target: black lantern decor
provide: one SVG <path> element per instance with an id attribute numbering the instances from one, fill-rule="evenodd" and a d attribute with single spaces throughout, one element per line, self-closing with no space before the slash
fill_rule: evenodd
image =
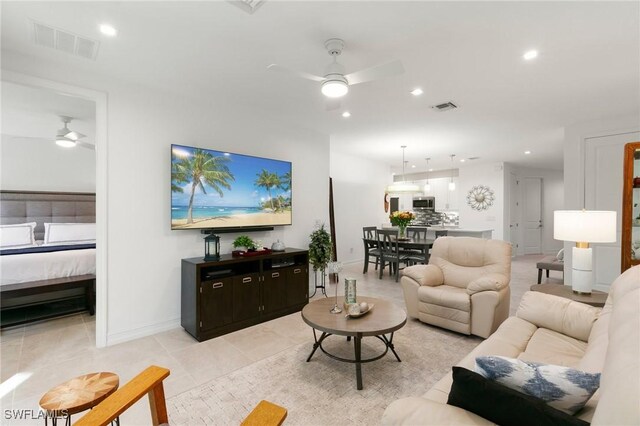
<path id="1" fill-rule="evenodd" d="M 220 258 L 220 236 L 210 233 L 204 238 L 205 250 L 205 254 L 204 261 L 219 260 Z"/>

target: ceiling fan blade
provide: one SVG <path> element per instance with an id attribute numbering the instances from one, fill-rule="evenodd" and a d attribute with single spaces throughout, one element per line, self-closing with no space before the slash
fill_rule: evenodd
<path id="1" fill-rule="evenodd" d="M 404 73 L 404 68 L 400 60 L 396 60 L 388 63 L 372 67 L 345 75 L 349 85 L 353 85 L 396 75 Z"/>
<path id="2" fill-rule="evenodd" d="M 64 135 L 64 137 L 77 141 L 82 138 L 86 137 L 86 135 L 80 133 L 75 131 L 70 131 Z"/>
<path id="3" fill-rule="evenodd" d="M 83 148 L 89 149 L 95 151 L 95 145 L 87 142 L 80 141 L 76 141 L 76 145 Z"/>
<path id="4" fill-rule="evenodd" d="M 325 110 L 327 111 L 331 111 L 339 109 L 341 106 L 341 100 L 338 98 L 326 98 L 325 103 Z"/>
<path id="5" fill-rule="evenodd" d="M 314 81 L 321 82 L 325 80 L 325 78 L 301 71 L 294 70 L 276 64 L 272 64 L 267 67 L 268 70 L 283 72 L 289 74 L 295 75 L 302 78 Z"/>
<path id="6" fill-rule="evenodd" d="M 5 137 L 9 138 L 13 140 L 26 140 L 41 141 L 45 141 L 49 142 L 49 140 L 45 138 L 39 137 L 35 137 L 23 136 L 7 134 L 3 133 L 1 137 Z"/>

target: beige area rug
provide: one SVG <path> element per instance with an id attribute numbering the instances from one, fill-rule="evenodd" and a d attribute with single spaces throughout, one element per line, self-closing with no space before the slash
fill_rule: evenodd
<path id="1" fill-rule="evenodd" d="M 402 361 L 398 362 L 390 351 L 383 359 L 362 365 L 364 390 L 356 391 L 355 365 L 332 360 L 318 349 L 309 363 L 305 362 L 312 348 L 313 337 L 310 328 L 308 344 L 302 344 L 223 376 L 169 399 L 167 405 L 171 425 L 238 425 L 261 400 L 265 399 L 282 406 L 289 410 L 285 425 L 378 425 L 384 410 L 394 400 L 408 396 L 420 396 L 449 371 L 450 367 L 462 358 L 481 342 L 479 338 L 464 336 L 409 320 L 407 324 L 393 336 L 395 348 Z M 344 357 L 353 357 L 353 343 L 340 336 L 330 336 L 323 344 L 328 351 Z M 369 357 L 384 350 L 384 345 L 377 338 L 363 338 L 363 357 Z"/>

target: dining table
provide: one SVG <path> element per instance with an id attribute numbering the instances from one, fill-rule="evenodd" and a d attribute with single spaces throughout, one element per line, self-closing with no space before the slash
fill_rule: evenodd
<path id="1" fill-rule="evenodd" d="M 435 239 L 413 238 L 407 238 L 403 239 L 397 239 L 399 251 L 408 251 L 413 250 L 417 252 L 419 251 L 428 253 L 432 247 L 434 243 Z M 378 243 L 377 239 L 373 238 L 371 239 L 365 238 L 363 239 L 368 247 L 377 247 Z M 365 258 L 365 267 L 368 260 Z"/>

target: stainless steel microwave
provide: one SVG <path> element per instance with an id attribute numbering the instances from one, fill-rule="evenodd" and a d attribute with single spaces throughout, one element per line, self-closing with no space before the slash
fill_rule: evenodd
<path id="1" fill-rule="evenodd" d="M 431 197 L 414 197 L 413 200 L 413 209 L 432 210 L 436 209 L 435 208 L 435 197 L 429 196 Z"/>

